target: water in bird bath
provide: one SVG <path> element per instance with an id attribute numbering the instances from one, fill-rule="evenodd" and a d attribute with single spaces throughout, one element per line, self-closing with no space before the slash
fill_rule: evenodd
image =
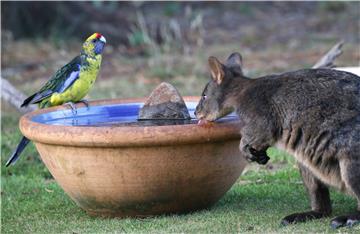
<path id="1" fill-rule="evenodd" d="M 97 127 L 106 126 L 160 126 L 173 125 L 196 124 L 197 120 L 194 113 L 197 102 L 185 102 L 190 114 L 191 119 L 187 120 L 144 120 L 138 121 L 138 114 L 139 110 L 143 105 L 143 103 L 112 104 L 92 106 L 88 109 L 85 107 L 78 108 L 75 116 L 70 109 L 58 110 L 36 115 L 31 119 L 35 122 L 51 125 L 70 126 L 99 126 Z M 233 114 L 232 114 L 220 120 L 220 122 L 232 120 L 236 120 L 238 118 Z"/>

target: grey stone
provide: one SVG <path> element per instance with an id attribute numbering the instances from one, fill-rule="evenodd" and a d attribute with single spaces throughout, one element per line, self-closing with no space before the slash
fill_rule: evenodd
<path id="1" fill-rule="evenodd" d="M 139 112 L 138 119 L 190 119 L 190 115 L 183 99 L 175 87 L 168 83 L 163 82 L 153 90 L 149 97 L 144 104 L 144 105 Z"/>

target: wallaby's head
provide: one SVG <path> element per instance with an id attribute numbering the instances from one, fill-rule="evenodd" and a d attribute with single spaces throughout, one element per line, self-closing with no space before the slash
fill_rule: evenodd
<path id="1" fill-rule="evenodd" d="M 213 56 L 209 57 L 208 61 L 211 73 L 211 80 L 207 84 L 202 94 L 201 99 L 199 103 L 196 108 L 195 114 L 198 119 L 204 119 L 208 121 L 214 121 L 229 114 L 234 111 L 233 107 L 228 103 L 228 95 L 232 87 L 231 81 L 236 77 L 243 76 L 242 69 L 242 56 L 238 53 L 232 53 L 227 60 L 225 64 L 222 64 L 218 59 Z"/>

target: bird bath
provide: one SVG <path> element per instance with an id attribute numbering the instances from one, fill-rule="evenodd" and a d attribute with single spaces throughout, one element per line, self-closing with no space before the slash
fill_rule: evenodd
<path id="1" fill-rule="evenodd" d="M 220 199 L 230 188 L 240 175 L 246 164 L 245 160 L 239 153 L 238 147 L 240 138 L 238 120 L 236 116 L 230 116 L 213 125 L 206 127 L 197 125 L 193 113 L 199 98 L 186 96 L 185 101 L 193 120 L 137 121 L 137 114 L 145 99 L 118 99 L 90 102 L 90 110 L 82 104 L 78 104 L 77 115 L 74 116 L 69 108 L 62 106 L 39 110 L 24 115 L 20 121 L 20 128 L 23 134 L 33 141 L 43 161 L 55 179 L 68 195 L 82 208 L 92 215 L 125 217 L 130 216 L 147 216 L 168 213 L 182 213 L 209 207 Z"/>

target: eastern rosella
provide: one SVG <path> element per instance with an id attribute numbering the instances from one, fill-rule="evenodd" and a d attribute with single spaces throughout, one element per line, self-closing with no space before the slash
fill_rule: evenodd
<path id="1" fill-rule="evenodd" d="M 77 56 L 67 64 L 58 70 L 45 84 L 40 90 L 23 101 L 22 107 L 32 104 L 38 104 L 39 108 L 43 108 L 60 105 L 66 103 L 70 105 L 73 110 L 75 110 L 73 103 L 80 102 L 84 102 L 87 106 L 87 102 L 82 99 L 86 96 L 96 79 L 100 68 L 102 58 L 101 54 L 106 42 L 105 37 L 98 33 L 93 33 L 83 44 L 80 55 Z M 23 136 L 23 137 L 15 150 L 6 164 L 6 167 L 16 162 L 23 150 L 30 141 L 30 140 Z"/>

